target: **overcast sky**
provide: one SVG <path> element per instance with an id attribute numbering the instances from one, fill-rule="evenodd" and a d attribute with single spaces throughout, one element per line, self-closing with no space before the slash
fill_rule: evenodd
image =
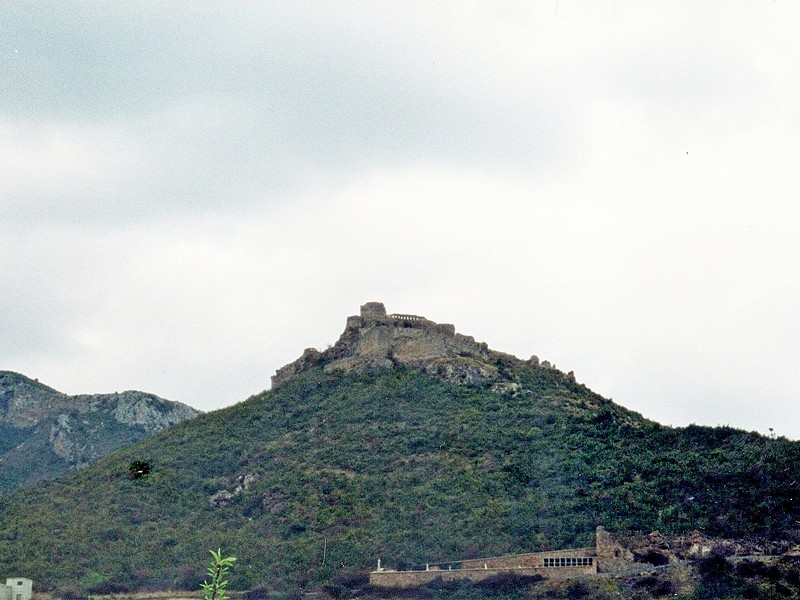
<path id="1" fill-rule="evenodd" d="M 597 392 L 664 424 L 727 425 L 800 439 L 800 40 L 800 3 L 792 1 L 536 2 L 158 2 L 3 2 L 0 13 L 0 369 L 18 371 L 70 394 L 141 389 L 206 410 L 227 406 L 269 387 L 273 372 L 311 346 L 322 349 L 335 342 L 350 316 L 366 301 L 383 301 L 389 311 L 424 315 L 508 353 L 549 360 Z"/>

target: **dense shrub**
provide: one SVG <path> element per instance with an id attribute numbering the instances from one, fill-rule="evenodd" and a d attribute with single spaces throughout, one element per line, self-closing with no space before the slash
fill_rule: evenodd
<path id="1" fill-rule="evenodd" d="M 369 575 L 365 572 L 348 572 L 335 575 L 332 579 L 332 583 L 323 587 L 324 591 L 332 597 L 337 598 L 349 597 L 369 585 Z"/>
<path id="2" fill-rule="evenodd" d="M 653 550 L 649 550 L 649 551 L 643 554 L 639 555 L 635 555 L 635 559 L 639 562 L 644 562 L 656 566 L 660 566 L 668 564 L 669 560 L 668 557 L 661 553 Z"/>
<path id="3" fill-rule="evenodd" d="M 247 591 L 245 598 L 247 600 L 271 600 L 271 590 L 269 586 L 263 585 L 254 588 Z"/>
<path id="4" fill-rule="evenodd" d="M 762 577 L 775 581 L 780 578 L 780 572 L 776 565 L 768 565 L 761 561 L 744 560 L 735 565 L 733 569 L 733 573 L 738 576 L 743 578 Z"/>
<path id="5" fill-rule="evenodd" d="M 502 573 L 474 583 L 475 587 L 485 590 L 490 590 L 502 592 L 508 592 L 527 588 L 544 580 L 543 576 L 537 575 L 521 575 L 509 572 L 510 573 Z"/>
<path id="6" fill-rule="evenodd" d="M 709 555 L 699 559 L 695 562 L 697 572 L 704 580 L 713 581 L 718 580 L 728 575 L 732 571 L 731 566 L 725 557 L 718 553 L 712 551 Z"/>
<path id="7" fill-rule="evenodd" d="M 85 600 L 86 596 L 84 592 L 77 586 L 73 585 L 69 585 L 62 588 L 60 596 L 64 600 Z"/>
<path id="8" fill-rule="evenodd" d="M 670 596 L 674 594 L 674 587 L 670 581 L 652 575 L 650 576 L 638 578 L 631 582 L 631 587 L 635 589 L 640 589 L 647 590 L 648 593 L 655 597 Z"/>
<path id="9" fill-rule="evenodd" d="M 589 597 L 591 593 L 587 585 L 583 581 L 577 580 L 569 583 L 566 590 L 566 597 L 570 600 L 579 600 L 583 598 Z"/>
<path id="10" fill-rule="evenodd" d="M 91 595 L 104 595 L 128 593 L 132 591 L 130 586 L 109 581 L 105 581 L 87 589 L 87 593 Z"/>

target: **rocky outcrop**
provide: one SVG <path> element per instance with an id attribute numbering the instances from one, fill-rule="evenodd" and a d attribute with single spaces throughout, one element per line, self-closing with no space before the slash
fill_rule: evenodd
<path id="1" fill-rule="evenodd" d="M 51 425 L 49 439 L 50 446 L 54 454 L 73 464 L 78 464 L 81 462 L 78 457 L 78 449 L 75 442 L 72 437 L 72 429 L 69 422 L 69 415 L 61 414 L 56 419 L 56 423 Z"/>
<path id="2" fill-rule="evenodd" d="M 149 432 L 156 432 L 197 416 L 198 411 L 186 405 L 165 400 L 153 395 L 139 392 L 129 391 L 115 395 L 116 406 L 112 414 L 115 420 L 123 424 L 142 427 Z"/>
<path id="3" fill-rule="evenodd" d="M 24 428 L 36 425 L 40 420 L 45 419 L 54 413 L 67 407 L 67 395 L 17 373 L 6 371 L 0 371 L 0 423 L 5 423 L 17 428 Z"/>
<path id="4" fill-rule="evenodd" d="M 223 508 L 232 506 L 237 496 L 249 488 L 252 484 L 260 479 L 260 474 L 251 472 L 244 475 L 240 475 L 235 482 L 230 488 L 219 490 L 210 496 L 210 504 L 217 508 Z"/>
<path id="5" fill-rule="evenodd" d="M 109 413 L 114 420 L 125 425 L 141 427 L 148 433 L 154 433 L 198 415 L 198 411 L 184 404 L 166 400 L 154 395 L 136 391 L 127 391 L 119 393 L 69 396 L 18 373 L 0 370 L 0 421 L 16 428 L 26 428 L 34 426 L 43 421 L 52 421 L 61 415 L 91 413 Z"/>
<path id="6" fill-rule="evenodd" d="M 486 343 L 477 342 L 473 337 L 459 334 L 451 324 L 439 324 L 417 315 L 387 314 L 384 305 L 378 302 L 369 302 L 361 307 L 360 315 L 348 317 L 345 329 L 334 346 L 323 352 L 312 348 L 306 349 L 300 358 L 278 370 L 272 379 L 273 390 L 299 373 L 315 365 L 324 364 L 324 370 L 329 373 L 391 368 L 397 365 L 409 366 L 458 384 L 475 385 L 491 382 L 498 391 L 514 390 L 512 385 L 497 366 L 503 360 L 524 363 L 514 356 L 490 350 Z M 555 370 L 555 366 L 545 361 L 540 364 L 538 358 L 534 357 L 524 364 Z M 564 379 L 574 381 L 574 373 Z"/>
<path id="7" fill-rule="evenodd" d="M 749 540 L 717 538 L 708 536 L 699 531 L 692 531 L 681 536 L 667 537 L 657 531 L 644 536 L 628 536 L 623 539 L 624 546 L 630 550 L 636 562 L 647 563 L 658 566 L 706 557 L 713 553 L 723 556 L 777 555 L 791 553 L 792 545 L 785 541 L 772 541 L 765 544 Z"/>
<path id="8" fill-rule="evenodd" d="M 278 369 L 272 379 L 272 387 L 275 388 L 292 378 L 296 374 L 320 362 L 322 355 L 319 351 L 314 348 L 306 348 L 300 358 Z"/>

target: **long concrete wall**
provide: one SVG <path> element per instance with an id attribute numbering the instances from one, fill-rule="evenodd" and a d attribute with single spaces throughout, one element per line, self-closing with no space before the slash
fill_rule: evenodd
<path id="1" fill-rule="evenodd" d="M 535 568 L 536 567 L 513 569 L 468 569 L 417 571 L 375 571 L 370 574 L 370 584 L 378 586 L 403 588 L 421 586 L 437 580 L 446 581 L 462 580 L 479 581 L 485 580 L 495 576 L 509 574 L 522 576 L 563 577 L 569 577 L 583 575 L 590 575 L 596 573 L 596 565 L 579 567 Z"/>
<path id="2" fill-rule="evenodd" d="M 411 587 L 426 584 L 439 578 L 444 581 L 463 579 L 478 581 L 504 573 L 513 573 L 519 575 L 539 575 L 547 578 L 594 574 L 600 572 L 618 572 L 630 568 L 634 563 L 633 553 L 599 525 L 596 531 L 596 547 L 580 548 L 482 558 L 460 561 L 456 563 L 459 568 L 445 570 L 446 563 L 425 571 L 403 571 L 381 570 L 370 573 L 370 582 L 375 585 L 390 587 Z"/>

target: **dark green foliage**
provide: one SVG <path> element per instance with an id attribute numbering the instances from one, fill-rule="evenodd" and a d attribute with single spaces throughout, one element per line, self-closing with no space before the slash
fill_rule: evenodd
<path id="1" fill-rule="evenodd" d="M 270 587 L 266 585 L 261 585 L 247 591 L 245 596 L 245 600 L 272 600 L 273 596 L 272 591 Z"/>
<path id="2" fill-rule="evenodd" d="M 526 597 L 532 588 L 545 579 L 538 576 L 522 576 L 511 573 L 504 573 L 476 582 L 465 580 L 454 580 L 446 581 L 441 578 L 437 578 L 430 582 L 421 586 L 391 590 L 385 588 L 366 586 L 358 587 L 359 596 L 365 598 L 432 599 L 436 598 L 460 600 L 486 598 L 514 600 Z M 354 588 L 349 588 L 349 593 L 339 590 L 333 597 L 353 597 Z"/>
<path id="3" fill-rule="evenodd" d="M 542 581 L 544 578 L 538 575 L 532 576 L 518 575 L 510 572 L 493 576 L 489 578 L 476 582 L 474 586 L 479 589 L 486 590 L 498 593 L 509 593 L 518 590 L 525 589 Z"/>
<path id="4" fill-rule="evenodd" d="M 90 595 L 104 595 L 117 594 L 130 593 L 134 591 L 130 586 L 115 583 L 107 581 L 104 581 L 95 585 L 88 587 L 87 592 Z"/>
<path id="5" fill-rule="evenodd" d="M 13 427 L 2 423 L 0 423 L 0 455 L 4 454 L 26 440 L 30 434 L 30 429 Z"/>
<path id="6" fill-rule="evenodd" d="M 86 595 L 78 586 L 72 585 L 68 585 L 62 589 L 60 596 L 65 600 L 85 600 Z"/>
<path id="7" fill-rule="evenodd" d="M 773 600 L 777 598 L 783 598 L 795 600 L 800 599 L 800 565 L 795 557 L 786 557 L 782 559 L 765 561 L 749 560 L 733 563 L 729 560 L 714 554 L 697 562 L 697 569 L 701 579 L 692 597 L 698 600 L 703 600 L 711 598 Z"/>
<path id="8" fill-rule="evenodd" d="M 634 553 L 634 557 L 637 562 L 641 562 L 656 566 L 666 565 L 669 561 L 668 557 L 661 553 L 653 550 L 649 550 L 649 551 L 642 555 L 638 555 Z"/>
<path id="9" fill-rule="evenodd" d="M 590 590 L 586 583 L 580 580 L 569 582 L 566 592 L 566 597 L 570 600 L 577 600 L 591 596 L 590 595 Z"/>
<path id="10" fill-rule="evenodd" d="M 651 575 L 637 578 L 631 581 L 631 588 L 635 590 L 646 590 L 650 596 L 657 598 L 668 596 L 673 596 L 675 589 L 672 583 L 667 579 Z"/>
<path id="11" fill-rule="evenodd" d="M 715 552 L 713 552 L 706 557 L 697 560 L 695 564 L 697 571 L 703 579 L 711 582 L 719 580 L 727 576 L 732 570 L 731 566 L 724 556 Z"/>
<path id="12" fill-rule="evenodd" d="M 369 575 L 364 571 L 358 571 L 354 572 L 347 572 L 334 576 L 330 585 L 324 586 L 325 591 L 331 596 L 335 598 L 348 598 L 358 593 L 369 586 Z"/>
<path id="13" fill-rule="evenodd" d="M 150 466 L 148 462 L 137 460 L 130 463 L 128 467 L 128 477 L 133 480 L 137 480 L 150 474 Z"/>
<path id="14" fill-rule="evenodd" d="M 362 374 L 328 375 L 318 367 L 302 373 L 277 390 L 264 393 L 225 410 L 203 415 L 119 452 L 69 477 L 0 497 L 0 550 L 7 558 L 6 571 L 30 573 L 61 586 L 96 572 L 106 582 L 134 587 L 193 589 L 197 580 L 190 566 L 205 563 L 205 547 L 225 547 L 238 557 L 235 587 L 282 595 L 323 585 L 340 590 L 351 589 L 337 577 L 369 570 L 380 556 L 388 566 L 449 562 L 469 557 L 592 545 L 594 526 L 645 533 L 658 529 L 667 536 L 698 528 L 710 535 L 764 539 L 787 537 L 800 517 L 800 502 L 795 502 L 796 481 L 800 480 L 800 444 L 726 428 L 667 428 L 641 418 L 548 369 L 516 365 L 501 365 L 523 388 L 515 393 L 496 393 L 478 386 L 457 386 L 406 368 Z M 136 481 L 128 478 L 128 467 L 146 456 L 152 473 Z M 215 506 L 209 501 L 215 492 L 238 490 L 229 505 Z M 247 474 L 256 474 L 245 490 L 236 488 Z"/>

